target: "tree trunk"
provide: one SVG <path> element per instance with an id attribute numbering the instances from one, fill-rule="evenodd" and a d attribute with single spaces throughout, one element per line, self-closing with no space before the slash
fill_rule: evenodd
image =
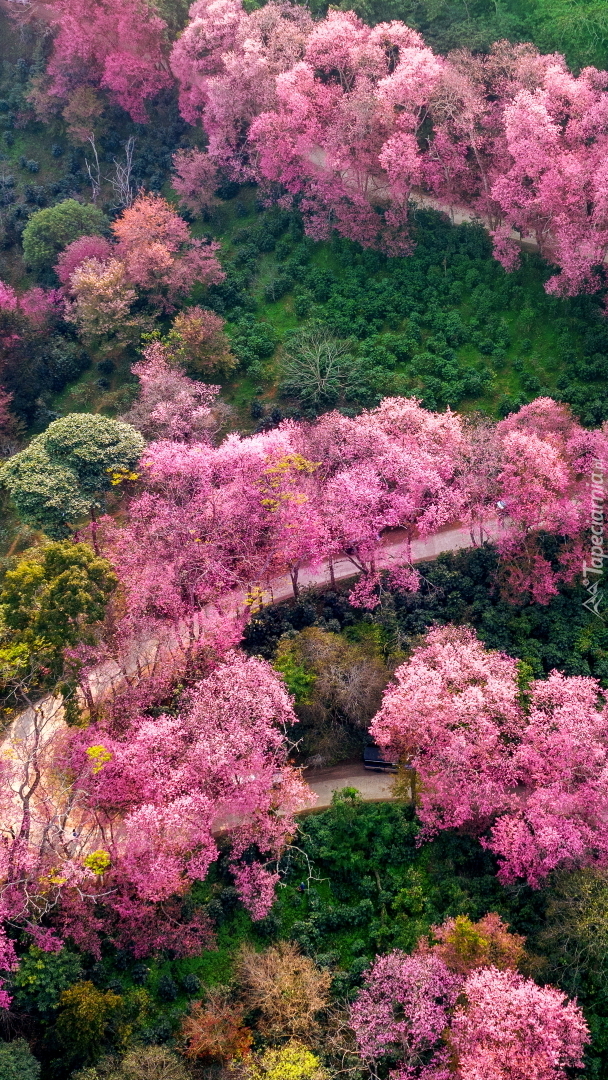
<path id="1" fill-rule="evenodd" d="M 93 546 L 95 554 L 99 557 L 99 547 L 97 537 L 97 530 L 98 526 L 97 521 L 95 507 L 92 503 L 90 508 L 91 522 L 91 529 Z"/>
<path id="2" fill-rule="evenodd" d="M 298 582 L 299 570 L 299 566 L 289 570 L 292 586 L 294 597 L 297 600 L 299 597 L 299 587 Z"/>

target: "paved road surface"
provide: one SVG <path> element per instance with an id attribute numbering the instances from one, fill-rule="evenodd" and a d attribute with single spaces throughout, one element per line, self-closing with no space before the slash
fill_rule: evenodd
<path id="1" fill-rule="evenodd" d="M 333 792 L 349 787 L 356 787 L 365 801 L 387 800 L 392 798 L 392 784 L 395 777 L 395 773 L 386 773 L 365 769 L 361 762 L 354 761 L 323 769 L 305 769 L 302 775 L 309 786 L 318 797 L 312 808 L 313 810 L 324 809 L 331 805 Z"/>
<path id="2" fill-rule="evenodd" d="M 310 775 L 309 783 L 319 797 L 318 807 L 330 805 L 332 792 L 340 787 L 357 786 L 365 798 L 390 798 L 390 780 L 385 774 L 369 772 L 355 763 L 330 770 L 318 770 Z M 4 735 L 3 743 L 14 753 L 24 753 L 36 727 L 44 733 L 44 741 L 50 739 L 64 723 L 61 698 L 48 696 L 37 703 L 35 709 L 28 709 L 19 715 Z M 175 641 L 162 644 L 152 639 L 134 643 L 127 674 L 136 678 L 152 664 L 161 647 L 169 653 L 179 650 L 179 636 L 186 640 L 203 634 L 205 626 L 218 619 L 219 604 L 200 611 L 189 627 L 177 632 Z M 413 540 L 411 547 L 412 560 L 416 563 L 436 558 L 440 553 L 473 546 L 469 530 L 459 524 L 454 524 L 425 539 Z M 125 671 L 112 662 L 93 670 L 89 677 L 90 694 L 94 701 L 101 701 L 125 683 Z M 403 532 L 396 530 L 385 534 L 377 559 L 378 568 L 388 569 L 404 561 L 407 556 L 407 542 Z M 302 567 L 299 577 L 300 588 L 328 586 L 331 582 L 330 564 L 326 562 L 317 568 Z M 261 597 L 263 603 L 278 602 L 293 598 L 293 589 L 289 575 L 272 580 Z M 224 598 L 221 606 L 226 614 L 244 612 L 249 590 L 242 589 Z M 333 578 L 337 583 L 356 576 L 358 571 L 348 557 L 344 556 L 333 562 Z M 490 538 L 497 535 L 499 527 L 494 520 L 484 524 L 484 537 Z"/>
<path id="3" fill-rule="evenodd" d="M 411 545 L 412 561 L 416 563 L 433 560 L 441 553 L 471 547 L 472 541 L 469 529 L 459 524 L 455 524 L 446 527 L 426 539 L 414 539 Z M 381 548 L 376 559 L 378 569 L 388 569 L 403 562 L 407 554 L 407 542 L 403 530 L 395 530 L 384 535 Z M 330 563 L 324 562 L 321 567 L 313 569 L 305 566 L 299 572 L 299 588 L 328 586 L 331 582 Z M 263 602 L 267 603 L 284 601 L 293 598 L 293 590 L 290 577 L 286 575 L 275 579 L 263 593 Z M 333 562 L 334 578 L 337 583 L 355 576 L 359 572 L 347 556 L 343 556 Z M 496 521 L 490 521 L 484 524 L 484 539 L 490 539 L 498 535 L 500 528 Z"/>
<path id="4" fill-rule="evenodd" d="M 353 760 L 333 767 L 318 769 L 307 768 L 302 771 L 303 778 L 317 798 L 312 804 L 298 813 L 303 815 L 328 808 L 331 804 L 334 792 L 350 787 L 356 788 L 364 801 L 389 801 L 393 799 L 392 785 L 395 775 L 365 769 L 360 760 Z M 215 834 L 219 835 L 227 828 L 238 824 L 239 818 L 235 816 L 216 821 Z"/>
<path id="5" fill-rule="evenodd" d="M 191 621 L 174 632 L 173 640 L 167 640 L 160 644 L 157 640 L 149 639 L 134 644 L 131 655 L 124 669 L 112 661 L 102 665 L 89 674 L 89 684 L 92 700 L 101 702 L 124 684 L 125 676 L 138 677 L 139 673 L 152 668 L 161 647 L 165 655 L 180 651 L 180 638 L 183 646 L 204 634 L 206 628 L 216 627 L 220 610 L 225 617 L 241 615 L 247 610 L 251 597 L 250 586 L 225 594 L 216 604 L 211 604 L 197 612 Z M 436 558 L 440 553 L 471 547 L 472 541 L 469 529 L 458 524 L 446 527 L 426 539 L 413 539 L 410 550 L 413 563 L 418 563 Z M 326 587 L 333 581 L 342 582 L 357 575 L 359 571 L 350 559 L 345 555 L 333 561 L 333 568 L 327 560 L 317 567 L 303 566 L 299 572 L 299 588 Z M 388 569 L 401 564 L 408 559 L 408 544 L 404 531 L 396 529 L 384 535 L 376 560 L 378 569 Z M 294 593 L 290 576 L 286 574 L 275 578 L 264 587 L 256 589 L 256 604 L 264 605 L 293 599 Z M 483 537 L 488 539 L 498 535 L 499 527 L 495 520 L 484 524 Z"/>

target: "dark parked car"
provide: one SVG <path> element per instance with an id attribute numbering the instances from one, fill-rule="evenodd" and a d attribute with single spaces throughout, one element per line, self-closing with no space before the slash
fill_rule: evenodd
<path id="1" fill-rule="evenodd" d="M 397 771 L 397 763 L 392 759 L 391 755 L 374 744 L 364 747 L 363 756 L 363 763 L 365 768 L 378 771 Z"/>

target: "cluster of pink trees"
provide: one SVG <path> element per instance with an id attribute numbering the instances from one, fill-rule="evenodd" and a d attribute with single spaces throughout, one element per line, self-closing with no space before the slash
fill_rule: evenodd
<path id="1" fill-rule="evenodd" d="M 98 536 L 123 585 L 109 621 L 105 650 L 118 640 L 137 657 L 137 670 L 116 701 L 101 701 L 88 728 L 59 728 L 36 707 L 12 753 L 2 758 L 0 897 L 4 922 L 26 927 L 44 948 L 57 948 L 66 937 L 95 952 L 102 934 L 141 955 L 165 945 L 193 953 L 212 942 L 209 920 L 198 910 L 183 920 L 182 900 L 193 881 L 204 879 L 218 855 L 217 836 L 223 832 L 230 841 L 229 865 L 239 894 L 255 919 L 267 913 L 274 895 L 277 858 L 294 828 L 293 815 L 306 801 L 306 789 L 288 762 L 287 731 L 295 721 L 292 703 L 279 676 L 265 662 L 228 651 L 240 628 L 221 612 L 221 600 L 231 590 L 289 571 L 296 592 L 300 565 L 346 554 L 362 578 L 355 600 L 376 603 L 377 556 L 385 530 L 401 529 L 405 559 L 394 575 L 400 588 L 417 587 L 407 545 L 461 515 L 474 531 L 489 513 L 504 516 L 502 552 L 511 572 L 510 587 L 546 600 L 569 574 L 590 519 L 589 469 L 607 454 L 603 433 L 583 431 L 565 407 L 543 398 L 494 427 L 470 425 L 452 413 L 428 413 L 413 399 L 391 399 L 353 419 L 332 412 L 312 423 L 287 421 L 274 430 L 245 438 L 233 434 L 214 447 L 204 430 L 215 390 L 201 391 L 168 364 L 164 346 L 156 342 L 138 367 L 142 395 L 133 408 L 159 439 L 146 448 L 125 519 L 102 522 Z M 595 680 L 553 674 L 545 681 L 522 682 L 515 660 L 486 650 L 471 631 L 451 628 L 432 631 L 399 671 L 371 728 L 376 740 L 413 764 L 419 780 L 419 813 L 427 835 L 445 827 L 473 827 L 499 859 L 502 879 L 539 884 L 553 869 L 607 862 L 608 750 L 605 700 Z M 558 1080 L 566 1066 L 577 1065 L 587 1032 L 577 1008 L 552 989 L 540 989 L 513 970 L 518 944 L 490 925 L 493 946 L 473 971 L 461 965 L 446 931 L 433 949 L 379 959 L 352 1014 L 361 1050 L 370 1060 L 399 1051 L 401 1080 L 498 1077 L 506 1059 L 515 1076 Z M 162 628 L 193 643 L 197 623 L 216 604 L 219 618 L 177 671 L 167 648 L 149 678 L 140 641 L 153 648 Z M 543 562 L 538 540 L 545 529 L 562 538 L 563 566 Z M 167 700 L 177 673 L 185 675 L 190 689 L 158 716 L 158 703 Z M 6 973 L 16 963 L 8 938 L 0 955 Z"/>
<path id="2" fill-rule="evenodd" d="M 255 178 L 256 174 L 247 143 L 249 128 L 254 118 L 275 103 L 275 77 L 289 70 L 304 56 L 305 45 L 314 25 L 310 14 L 300 5 L 271 2 L 248 15 L 238 0 L 195 0 L 190 9 L 190 23 L 174 45 L 171 54 L 171 67 L 179 85 L 182 116 L 191 124 L 202 122 L 209 140 L 209 156 L 213 162 L 226 168 L 233 177 L 241 180 Z"/>
<path id="3" fill-rule="evenodd" d="M 150 444 L 141 461 L 145 490 L 132 500 L 126 527 L 107 526 L 107 551 L 118 566 L 127 591 L 131 616 L 183 619 L 231 589 L 244 584 L 263 584 L 279 573 L 289 572 L 297 594 L 299 568 L 346 552 L 356 569 L 375 580 L 375 559 L 384 529 L 400 526 L 408 537 L 432 532 L 458 514 L 458 453 L 463 437 L 458 419 L 451 414 L 430 414 L 410 399 L 393 399 L 353 420 L 332 412 L 313 424 L 285 422 L 277 430 L 245 438 L 232 434 L 215 448 L 166 441 Z"/>
<path id="4" fill-rule="evenodd" d="M 127 524 L 106 523 L 106 548 L 125 584 L 132 619 L 182 620 L 238 586 L 266 584 L 272 577 L 289 572 L 297 596 L 299 568 L 346 555 L 363 576 L 352 597 L 368 608 L 378 603 L 378 555 L 386 530 L 400 530 L 404 557 L 391 573 L 396 586 L 416 590 L 418 578 L 411 564 L 410 543 L 415 536 L 425 537 L 460 517 L 476 532 L 482 520 L 498 515 L 504 520 L 499 542 L 509 592 L 546 604 L 563 581 L 571 581 L 582 566 L 582 548 L 591 519 L 591 474 L 593 460 L 608 457 L 604 433 L 584 431 L 572 418 L 567 408 L 542 398 L 492 428 L 468 426 L 456 414 L 427 412 L 412 399 L 391 399 L 353 419 L 332 412 L 311 423 L 286 421 L 275 430 L 245 438 L 232 434 L 215 448 L 183 440 L 151 443 L 141 460 L 144 489 L 131 500 Z M 558 560 L 547 560 L 540 541 L 544 530 L 561 537 Z"/>
<path id="5" fill-rule="evenodd" d="M 608 863 L 606 824 L 608 813 L 608 714 L 605 696 L 596 680 L 553 672 L 548 679 L 522 683 L 517 662 L 508 656 L 487 651 L 470 629 L 447 627 L 431 631 L 406 664 L 400 667 L 370 730 L 381 746 L 389 747 L 416 769 L 419 813 L 427 836 L 440 829 L 464 826 L 475 829 L 500 860 L 500 876 L 506 881 L 524 880 L 536 887 L 555 869 Z"/>
<path id="6" fill-rule="evenodd" d="M 144 0 L 97 0 L 93 3 L 42 0 L 26 5 L 4 0 L 11 14 L 44 19 L 55 31 L 48 69 L 31 94 L 35 106 L 42 111 L 52 102 L 64 103 L 64 115 L 75 132 L 103 110 L 95 91 L 105 88 L 138 122 L 146 119 L 145 103 L 177 79 L 182 115 L 191 124 L 201 123 L 208 138 L 207 151 L 180 151 L 176 158 L 176 189 L 194 211 L 211 207 L 219 169 L 238 180 L 253 179 L 269 187 L 269 198 L 298 199 L 313 237 L 325 237 L 333 229 L 361 243 L 397 254 L 409 251 L 408 199 L 421 192 L 442 207 L 459 206 L 482 218 L 493 235 L 496 257 L 509 269 L 518 259 L 517 235 L 530 238 L 560 271 L 546 285 L 550 291 L 569 295 L 598 288 L 608 244 L 608 175 L 605 164 L 608 135 L 608 96 L 605 73 L 588 67 L 575 77 L 558 54 L 543 55 L 533 46 L 498 42 L 488 55 L 473 55 L 462 49 L 445 57 L 435 55 L 418 34 L 399 21 L 368 27 L 351 12 L 331 11 L 316 23 L 299 4 L 271 2 L 249 13 L 239 0 L 194 0 L 189 23 L 171 47 L 165 23 Z"/>
<path id="7" fill-rule="evenodd" d="M 65 311 L 64 297 L 59 289 L 46 289 L 36 286 L 19 293 L 0 279 L 0 455 L 4 456 L 17 451 L 22 425 L 12 411 L 12 395 L 6 390 L 6 384 L 10 382 L 10 375 L 20 363 L 30 341 L 35 341 L 48 334 L 63 318 Z"/>
<path id="8" fill-rule="evenodd" d="M 396 1080 L 498 1080 L 564 1080 L 569 1067 L 580 1067 L 589 1032 L 579 1006 L 553 987 L 540 987 L 516 971 L 519 939 L 510 934 L 498 916 L 490 914 L 476 925 L 462 917 L 434 930 L 439 940 L 431 947 L 424 938 L 411 956 L 398 951 L 378 958 L 367 975 L 363 989 L 350 1012 L 361 1056 L 376 1070 L 382 1059 L 399 1062 L 390 1076 Z M 495 946 L 493 960 L 458 950 L 458 940 L 465 932 L 468 946 L 476 939 Z"/>
<path id="9" fill-rule="evenodd" d="M 141 291 L 156 308 L 172 311 L 177 300 L 186 296 L 196 281 L 207 285 L 223 281 L 224 275 L 215 253 L 221 248 L 219 242 L 206 242 L 192 237 L 188 226 L 163 197 L 142 193 L 112 224 L 114 244 L 99 236 L 81 237 L 74 241 L 60 254 L 56 267 L 57 274 L 68 294 L 75 298 L 67 314 L 78 323 L 87 324 L 87 311 L 90 306 L 98 317 L 102 299 L 106 303 L 110 324 L 114 313 L 114 320 L 119 326 L 136 295 L 134 289 Z M 109 276 L 115 283 L 113 289 L 103 288 Z"/>
<path id="10" fill-rule="evenodd" d="M 99 834 L 105 838 L 113 864 L 127 878 L 140 898 L 157 902 L 183 892 L 190 881 L 204 879 L 218 852 L 214 836 L 222 828 L 230 834 L 237 886 L 257 919 L 264 915 L 272 902 L 276 876 L 241 859 L 253 844 L 267 861 L 277 858 L 293 828 L 292 812 L 307 803 L 307 788 L 287 763 L 286 729 L 296 722 L 291 700 L 280 678 L 266 662 L 234 653 L 184 696 L 178 715 L 148 716 L 134 715 L 114 726 L 92 726 L 70 742 L 70 761 L 78 776 L 86 779 L 85 809 L 97 819 Z"/>
<path id="11" fill-rule="evenodd" d="M 33 329 L 47 330 L 50 324 L 62 315 L 64 300 L 60 290 L 55 289 L 45 290 L 37 285 L 19 294 L 9 285 L 0 280 L 0 313 L 13 313 L 27 320 Z"/>
<path id="12" fill-rule="evenodd" d="M 35 708 L 11 741 L 11 753 L 3 755 L 0 812 L 0 915 L 5 923 L 27 928 L 41 948 L 59 948 L 64 937 L 98 954 L 100 933 L 142 955 L 171 946 L 184 955 L 212 943 L 211 925 L 203 911 L 181 920 L 180 898 L 195 880 L 203 880 L 219 854 L 216 839 L 221 832 L 230 842 L 230 865 L 239 895 L 256 920 L 264 916 L 273 902 L 277 875 L 273 866 L 294 828 L 293 812 L 310 802 L 310 792 L 288 762 L 287 729 L 297 721 L 283 681 L 266 662 L 231 653 L 183 696 L 177 711 L 154 717 L 138 711 L 136 700 L 123 698 L 121 706 L 84 730 L 62 728 L 48 705 Z M 9 940 L 0 939 L 0 971 L 10 971 L 17 964 Z M 42 918 L 55 929 L 42 932 L 38 924 Z"/>
<path id="13" fill-rule="evenodd" d="M 136 122 L 147 122 L 145 102 L 172 83 L 167 61 L 169 45 L 166 24 L 144 0 L 127 0 L 126 4 L 113 0 L 96 0 L 92 4 L 82 0 L 37 0 L 26 5 L 10 0 L 6 0 L 4 6 L 16 19 L 34 18 L 47 24 L 54 32 L 52 51 L 45 75 L 34 91 L 33 102 L 43 114 L 54 103 L 64 104 L 68 119 L 71 105 L 80 113 L 87 97 L 96 87 L 108 90 L 115 102 L 124 108 Z"/>
<path id="14" fill-rule="evenodd" d="M 316 24 L 297 6 L 270 4 L 249 15 L 237 0 L 195 0 L 189 25 L 173 47 L 170 64 L 179 83 L 182 114 L 190 123 L 201 122 L 209 139 L 208 158 L 198 152 L 178 161 L 178 188 L 193 205 L 198 173 L 203 204 L 209 199 L 212 165 L 220 165 L 237 179 L 256 178 L 284 198 L 298 198 L 312 236 L 322 239 L 333 229 L 367 246 L 380 246 L 393 255 L 409 251 L 408 200 L 420 191 L 446 206 L 462 205 L 485 220 L 493 235 L 496 255 L 508 269 L 516 263 L 519 250 L 512 231 L 533 239 L 560 271 L 548 284 L 549 291 L 571 294 L 597 288 L 608 243 L 606 152 L 608 105 L 605 74 L 589 67 L 575 78 L 558 55 L 541 55 L 535 47 L 498 42 L 487 57 L 460 51 L 446 58 L 434 55 L 417 32 L 396 21 L 369 28 L 350 12 L 331 11 Z"/>

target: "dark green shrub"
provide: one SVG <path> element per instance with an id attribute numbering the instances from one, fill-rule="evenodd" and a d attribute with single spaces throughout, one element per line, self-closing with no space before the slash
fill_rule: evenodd
<path id="1" fill-rule="evenodd" d="M 12 1042 L 0 1042 L 0 1080 L 38 1080 L 42 1066 L 32 1054 L 27 1042 L 23 1039 L 18 1039 Z"/>
<path id="2" fill-rule="evenodd" d="M 181 980 L 183 988 L 189 996 L 194 996 L 199 992 L 201 985 L 201 981 L 195 973 L 188 973 Z"/>
<path id="3" fill-rule="evenodd" d="M 159 996 L 163 1001 L 170 1002 L 174 1001 L 178 997 L 179 991 L 179 987 L 173 978 L 169 975 L 164 974 L 159 980 L 157 991 Z"/>

